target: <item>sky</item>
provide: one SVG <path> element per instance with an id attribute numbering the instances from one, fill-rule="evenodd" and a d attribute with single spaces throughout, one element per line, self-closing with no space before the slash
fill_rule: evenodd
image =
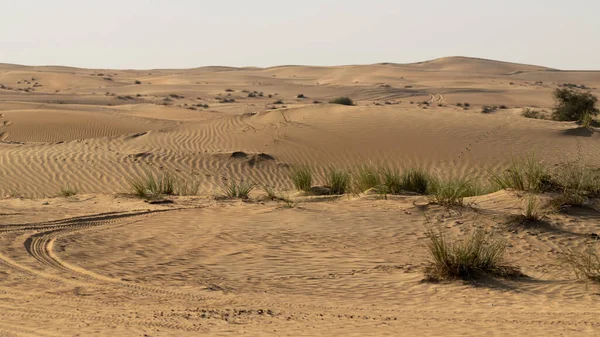
<path id="1" fill-rule="evenodd" d="M 0 0 L 0 62 L 30 65 L 61 65 L 90 68 L 139 69 L 166 68 L 189 68 L 213 65 L 244 66 L 372 64 L 382 62 L 405 63 L 417 62 L 448 56 L 467 56 L 538 65 L 571 70 L 600 70 L 600 1 L 596 0 L 367 0 L 242 0 L 215 1 L 197 0 Z"/>

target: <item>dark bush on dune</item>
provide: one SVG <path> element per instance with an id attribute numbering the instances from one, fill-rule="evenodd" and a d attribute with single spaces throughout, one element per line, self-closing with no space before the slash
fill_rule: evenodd
<path id="1" fill-rule="evenodd" d="M 555 108 L 552 114 L 552 119 L 560 121 L 578 121 L 583 119 L 585 115 L 590 115 L 595 116 L 600 112 L 596 106 L 598 99 L 596 96 L 589 92 L 582 92 L 574 89 L 566 88 L 557 88 L 553 94 L 555 101 Z"/>
<path id="2" fill-rule="evenodd" d="M 353 100 L 348 97 L 338 97 L 338 98 L 331 100 L 330 103 L 335 104 L 346 105 L 350 106 L 354 105 L 354 104 Z"/>

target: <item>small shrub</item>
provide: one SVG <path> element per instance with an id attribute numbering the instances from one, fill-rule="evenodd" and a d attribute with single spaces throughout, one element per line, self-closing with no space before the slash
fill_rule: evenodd
<path id="1" fill-rule="evenodd" d="M 274 102 L 273 103 L 273 104 L 278 105 L 284 104 L 283 100 L 279 99 L 281 100 L 278 100 Z"/>
<path id="2" fill-rule="evenodd" d="M 456 106 L 461 107 L 464 105 L 461 103 L 456 103 Z"/>
<path id="3" fill-rule="evenodd" d="M 600 256 L 594 247 L 591 245 L 586 247 L 583 252 L 578 252 L 568 251 L 563 258 L 564 262 L 572 268 L 578 278 L 583 278 L 600 283 Z"/>
<path id="4" fill-rule="evenodd" d="M 298 94 L 297 97 L 298 99 L 302 99 L 307 97 L 303 94 Z"/>
<path id="5" fill-rule="evenodd" d="M 137 85 L 142 84 L 142 82 L 138 80 L 137 79 L 134 83 Z"/>
<path id="6" fill-rule="evenodd" d="M 481 229 L 476 229 L 467 237 L 461 241 L 457 240 L 453 242 L 448 240 L 441 231 L 436 232 L 429 228 L 428 232 L 429 240 L 428 247 L 431 260 L 431 266 L 427 268 L 426 273 L 430 280 L 449 280 L 458 279 L 467 280 L 475 278 L 480 274 L 484 274 L 499 277 L 510 278 L 524 275 L 517 268 L 506 263 L 504 257 L 507 246 L 506 241 L 497 238 Z"/>
<path id="7" fill-rule="evenodd" d="M 68 197 L 76 195 L 78 192 L 79 191 L 75 188 L 71 187 L 68 185 L 61 187 L 58 193 L 59 196 L 64 197 Z"/>
<path id="8" fill-rule="evenodd" d="M 598 115 L 599 111 L 596 105 L 598 98 L 589 92 L 582 92 L 568 88 L 557 88 L 553 94 L 555 101 L 555 107 L 552 115 L 552 119 L 560 121 L 580 121 L 586 113 L 594 116 Z"/>
<path id="9" fill-rule="evenodd" d="M 354 105 L 354 104 L 353 100 L 348 97 L 339 97 L 330 101 L 330 103 L 335 104 L 345 105 L 350 106 Z"/>
<path id="10" fill-rule="evenodd" d="M 527 118 L 540 119 L 545 119 L 545 116 L 538 111 L 534 109 L 526 108 L 525 107 L 522 111 L 521 115 Z"/>
<path id="11" fill-rule="evenodd" d="M 499 107 L 497 108 L 502 109 L 507 109 L 509 108 L 505 105 L 499 105 Z"/>
<path id="12" fill-rule="evenodd" d="M 495 106 L 484 106 L 482 109 L 482 113 L 489 113 L 493 112 L 497 110 L 497 107 Z"/>
<path id="13" fill-rule="evenodd" d="M 466 108 L 470 107 L 470 103 L 466 102 L 462 104 L 465 106 L 463 107 L 468 107 Z"/>
<path id="14" fill-rule="evenodd" d="M 235 90 L 228 88 L 229 89 L 225 89 L 225 92 L 235 92 Z"/>
<path id="15" fill-rule="evenodd" d="M 256 93 L 252 92 L 249 92 L 248 95 L 248 97 L 252 98 L 256 97 Z"/>
<path id="16" fill-rule="evenodd" d="M 299 191 L 309 192 L 312 186 L 312 171 L 310 167 L 306 165 L 297 166 L 292 168 L 291 174 L 291 178 L 294 184 L 295 188 Z"/>
<path id="17" fill-rule="evenodd" d="M 370 164 L 361 164 L 356 166 L 352 176 L 353 189 L 355 193 L 360 193 L 365 191 L 371 188 L 376 188 L 380 187 L 381 183 L 380 175 L 378 170 L 373 164 L 369 163 Z"/>
<path id="18" fill-rule="evenodd" d="M 350 186 L 351 176 L 348 171 L 336 169 L 335 167 L 330 167 L 326 173 L 326 184 L 330 189 L 332 194 L 336 195 L 345 194 Z"/>
<path id="19" fill-rule="evenodd" d="M 250 194 L 255 187 L 254 183 L 247 181 L 242 180 L 237 181 L 234 179 L 230 179 L 221 186 L 222 191 L 225 196 L 231 198 L 244 199 L 248 199 Z"/>

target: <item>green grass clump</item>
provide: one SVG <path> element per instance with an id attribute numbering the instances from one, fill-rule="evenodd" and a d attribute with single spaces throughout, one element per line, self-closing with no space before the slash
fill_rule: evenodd
<path id="1" fill-rule="evenodd" d="M 452 177 L 448 178 L 438 177 L 433 177 L 429 185 L 428 192 L 430 200 L 434 203 L 445 206 L 464 206 L 464 198 L 484 194 L 486 191 L 479 186 L 473 179 L 469 179 L 465 177 Z"/>
<path id="2" fill-rule="evenodd" d="M 565 263 L 572 268 L 578 278 L 583 278 L 600 283 L 600 255 L 594 247 L 591 245 L 581 252 L 576 252 L 570 251 L 566 253 L 563 259 Z"/>
<path id="3" fill-rule="evenodd" d="M 508 277 L 523 276 L 517 268 L 505 263 L 504 258 L 507 246 L 506 241 L 497 238 L 481 229 L 476 229 L 463 240 L 448 240 L 441 231 L 436 232 L 432 229 L 428 229 L 429 240 L 428 247 L 431 260 L 431 265 L 426 271 L 428 278 L 432 280 L 448 280 L 457 279 L 468 280 L 478 276 L 478 274 L 484 274 L 501 277 Z"/>
<path id="4" fill-rule="evenodd" d="M 382 184 L 385 189 L 385 193 L 393 194 L 397 195 L 402 193 L 404 189 L 403 182 L 403 177 L 400 172 L 396 169 L 390 168 L 386 166 L 380 169 L 381 173 Z"/>
<path id="5" fill-rule="evenodd" d="M 345 194 L 349 188 L 351 180 L 351 176 L 349 172 L 345 170 L 338 169 L 334 167 L 330 167 L 326 172 L 326 184 L 330 189 L 332 194 L 336 195 Z"/>
<path id="6" fill-rule="evenodd" d="M 541 161 L 536 159 L 534 155 L 531 155 L 523 158 L 513 159 L 508 169 L 501 173 L 497 174 L 490 172 L 490 182 L 498 189 L 506 189 L 510 188 L 518 190 L 534 192 L 541 192 L 547 189 L 551 183 L 549 168 Z"/>
<path id="7" fill-rule="evenodd" d="M 354 104 L 353 100 L 348 97 L 337 97 L 339 98 L 332 99 L 330 102 L 330 103 L 335 104 L 345 105 L 349 106 L 353 106 Z"/>
<path id="8" fill-rule="evenodd" d="M 312 169 L 307 165 L 301 165 L 292 168 L 290 176 L 296 189 L 299 191 L 309 192 L 312 186 Z"/>
<path id="9" fill-rule="evenodd" d="M 221 186 L 222 191 L 225 196 L 229 198 L 248 199 L 250 194 L 255 187 L 255 184 L 249 181 L 245 181 L 242 179 L 238 181 L 234 179 L 230 179 Z"/>
<path id="10" fill-rule="evenodd" d="M 58 196 L 63 197 L 68 197 L 76 195 L 78 192 L 77 188 L 72 187 L 68 185 L 66 185 L 61 187 L 58 193 Z"/>
<path id="11" fill-rule="evenodd" d="M 352 179 L 353 189 L 355 193 L 360 193 L 366 191 L 371 188 L 380 188 L 381 182 L 381 178 L 377 167 L 371 163 L 361 164 L 356 166 L 352 174 Z"/>
<path id="12" fill-rule="evenodd" d="M 148 199 L 156 199 L 161 197 L 164 195 L 179 195 L 181 196 L 198 195 L 200 185 L 199 181 L 192 179 L 180 179 L 170 172 L 164 172 L 156 175 L 151 172 L 146 170 L 143 175 L 134 178 L 130 180 L 130 185 L 135 195 L 141 198 Z"/>
<path id="13" fill-rule="evenodd" d="M 403 172 L 402 177 L 402 186 L 403 190 L 420 194 L 427 194 L 428 190 L 429 190 L 431 177 L 430 177 L 429 173 L 424 170 L 416 168 L 412 168 L 414 169 L 409 169 Z"/>

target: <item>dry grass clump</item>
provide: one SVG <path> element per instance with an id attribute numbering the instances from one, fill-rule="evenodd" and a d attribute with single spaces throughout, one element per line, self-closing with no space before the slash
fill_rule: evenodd
<path id="1" fill-rule="evenodd" d="M 291 171 L 290 176 L 296 189 L 299 191 L 309 192 L 312 186 L 312 169 L 307 165 L 294 166 Z"/>
<path id="2" fill-rule="evenodd" d="M 141 198 L 148 199 L 156 199 L 161 197 L 164 195 L 178 195 L 182 196 L 197 195 L 199 191 L 199 181 L 192 179 L 180 179 L 170 172 L 166 172 L 156 175 L 149 171 L 145 171 L 144 175 L 134 178 L 130 180 L 130 185 L 135 195 Z"/>
<path id="3" fill-rule="evenodd" d="M 587 279 L 600 283 L 600 255 L 594 247 L 591 245 L 581 252 L 570 251 L 566 253 L 563 259 L 565 263 L 572 268 L 578 278 Z"/>
<path id="4" fill-rule="evenodd" d="M 534 109 L 528 108 L 524 108 L 521 114 L 523 117 L 537 119 L 547 119 L 547 117 L 539 111 Z"/>
<path id="5" fill-rule="evenodd" d="M 228 181 L 221 186 L 222 191 L 224 196 L 229 197 L 227 198 L 247 199 L 249 198 L 249 194 L 253 191 L 256 185 L 249 181 L 244 181 L 243 179 L 237 180 L 233 179 L 229 179 Z"/>
<path id="6" fill-rule="evenodd" d="M 59 189 L 58 196 L 63 197 L 68 197 L 76 195 L 78 193 L 78 189 L 70 186 L 71 185 L 66 185 L 64 186 L 63 186 Z"/>
<path id="7" fill-rule="evenodd" d="M 340 195 L 346 193 L 350 187 L 351 179 L 351 174 L 347 171 L 342 169 L 338 169 L 334 167 L 330 167 L 326 172 L 326 184 L 330 189 L 330 193 L 334 195 Z"/>
<path id="8" fill-rule="evenodd" d="M 428 247 L 432 265 L 427 268 L 426 272 L 428 279 L 436 281 L 441 280 L 449 280 L 458 279 L 467 280 L 475 278 L 482 274 L 493 276 L 508 278 L 523 276 L 518 268 L 506 263 L 504 258 L 507 246 L 506 240 L 497 238 L 481 229 L 476 229 L 463 240 L 451 239 L 447 239 L 441 231 L 435 231 L 430 228 L 427 233 L 429 237 Z"/>

